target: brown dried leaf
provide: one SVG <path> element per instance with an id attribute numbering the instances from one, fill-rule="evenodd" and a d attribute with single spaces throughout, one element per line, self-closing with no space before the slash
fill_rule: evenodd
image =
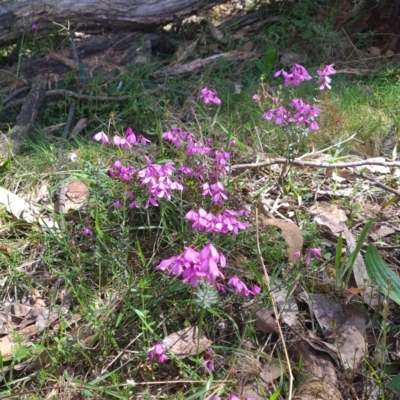
<path id="1" fill-rule="evenodd" d="M 202 352 L 209 348 L 212 342 L 205 337 L 204 333 L 201 334 L 200 338 L 198 337 L 199 333 L 197 326 L 193 326 L 178 331 L 167 336 L 161 343 L 168 348 L 168 350 L 175 354 L 175 356 L 181 359 L 185 358 L 192 355 Z"/>
<path id="2" fill-rule="evenodd" d="M 211 35 L 217 40 L 222 42 L 223 40 L 224 42 L 224 36 L 221 31 L 210 22 L 208 25 Z"/>
<path id="3" fill-rule="evenodd" d="M 76 210 L 80 208 L 86 202 L 89 197 L 89 188 L 85 183 L 80 180 L 73 180 L 66 183 L 66 190 L 65 207 L 64 212 L 67 212 L 71 210 Z"/>
<path id="4" fill-rule="evenodd" d="M 325 337 L 333 339 L 343 364 L 345 368 L 354 369 L 358 366 L 365 353 L 366 347 L 366 327 L 365 322 L 366 316 L 364 311 L 357 307 L 350 304 L 344 304 L 333 298 L 324 295 L 314 294 L 311 297 L 313 311 Z"/>
<path id="5" fill-rule="evenodd" d="M 295 326 L 299 312 L 298 306 L 296 300 L 290 291 L 290 293 L 284 288 L 280 288 L 282 289 L 272 291 L 272 295 L 274 298 L 277 306 L 280 312 L 280 317 L 287 325 L 291 327 Z"/>
<path id="6" fill-rule="evenodd" d="M 273 383 L 274 380 L 280 377 L 282 372 L 280 368 L 279 368 L 273 364 L 268 363 L 264 363 L 262 367 L 262 371 L 260 373 L 258 378 L 263 385 L 263 386 L 268 387 L 267 385 Z"/>
<path id="7" fill-rule="evenodd" d="M 255 323 L 255 328 L 265 333 L 279 333 L 277 326 L 276 320 L 273 317 L 271 310 L 261 306 L 260 306 L 255 309 L 254 313 Z"/>
<path id="8" fill-rule="evenodd" d="M 7 256 L 10 256 L 12 253 L 11 249 L 5 246 L 1 245 L 0 246 L 0 253 L 1 253 Z"/>
<path id="9" fill-rule="evenodd" d="M 286 221 L 281 220 L 273 218 L 263 220 L 263 223 L 268 226 L 274 226 L 280 229 L 283 238 L 288 246 L 287 250 L 288 260 L 291 261 L 296 261 L 295 253 L 300 252 L 303 244 L 303 238 L 300 230 L 298 226 L 292 222 Z"/>
<path id="10" fill-rule="evenodd" d="M 254 48 L 255 47 L 253 42 L 252 41 L 248 41 L 246 42 L 241 46 L 239 50 L 242 51 L 251 52 Z"/>
<path id="11" fill-rule="evenodd" d="M 21 342 L 14 340 L 12 333 L 0 338 L 0 353 L 4 359 L 12 356 L 14 347 L 18 344 L 19 347 Z M 29 346 L 31 343 L 30 338 L 36 335 L 38 331 L 37 327 L 33 326 L 29 326 L 24 328 L 25 329 L 18 330 L 18 334 L 22 339 L 22 346 Z"/>
<path id="12" fill-rule="evenodd" d="M 321 214 L 335 221 L 342 221 L 344 222 L 348 220 L 348 219 L 344 210 L 340 209 L 338 205 L 321 201 L 323 202 L 317 202 L 312 206 L 310 208 L 311 213 L 315 215 L 321 215 Z"/>
<path id="13" fill-rule="evenodd" d="M 76 124 L 72 130 L 69 136 L 71 138 L 75 137 L 86 127 L 87 123 L 87 118 L 81 118 Z"/>
<path id="14" fill-rule="evenodd" d="M 250 384 L 246 384 L 241 390 L 241 396 L 246 399 L 248 398 L 258 400 L 263 400 L 266 398 L 262 391 L 260 390 L 259 385 L 255 382 L 254 382 Z M 264 392 L 268 395 L 268 399 L 270 394 L 270 393 L 269 389 Z"/>
<path id="15" fill-rule="evenodd" d="M 329 356 L 312 349 L 306 341 L 300 339 L 289 342 L 290 350 L 296 360 L 302 359 L 303 365 L 299 379 L 300 385 L 296 392 L 295 400 L 331 400 L 342 399 L 339 389 L 338 378 L 336 373 L 336 369 Z"/>

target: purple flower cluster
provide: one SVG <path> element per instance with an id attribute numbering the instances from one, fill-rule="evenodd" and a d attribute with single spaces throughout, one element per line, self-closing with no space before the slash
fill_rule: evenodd
<path id="1" fill-rule="evenodd" d="M 281 75 L 283 75 L 284 79 L 285 79 L 284 86 L 287 87 L 291 85 L 298 86 L 300 85 L 300 83 L 306 80 L 311 80 L 312 78 L 304 67 L 298 64 L 294 64 L 291 69 L 289 74 L 283 70 L 280 70 L 275 73 L 274 76 L 276 78 Z"/>
<path id="2" fill-rule="evenodd" d="M 317 70 L 317 73 L 319 77 L 317 82 L 319 91 L 320 90 L 324 90 L 326 86 L 328 89 L 332 89 L 331 88 L 330 84 L 332 80 L 329 76 L 330 75 L 336 74 L 336 70 L 334 68 L 334 64 L 330 64 L 330 65 L 325 66 L 319 70 Z"/>
<path id="3" fill-rule="evenodd" d="M 283 106 L 282 106 L 268 110 L 265 114 L 261 117 L 269 121 L 274 121 L 278 125 L 291 123 L 295 123 L 299 126 L 305 125 L 311 130 L 317 130 L 320 128 L 314 118 L 318 116 L 322 112 L 318 106 L 312 106 L 308 104 L 304 103 L 302 99 L 293 99 L 290 104 L 291 107 L 293 107 L 293 111 L 289 111 Z"/>
<path id="4" fill-rule="evenodd" d="M 262 115 L 262 118 L 268 121 L 272 121 L 279 125 L 286 125 L 290 123 L 295 123 L 299 126 L 305 126 L 309 129 L 315 131 L 319 129 L 318 123 L 316 122 L 315 118 L 320 115 L 321 110 L 318 106 L 314 106 L 307 104 L 301 99 L 294 99 L 289 103 L 293 110 L 288 110 L 282 105 L 270 109 Z M 283 75 L 285 81 L 284 86 L 286 87 L 292 85 L 299 86 L 301 82 L 312 79 L 306 69 L 302 66 L 298 64 L 295 64 L 288 73 L 283 70 L 278 71 L 273 75 L 276 77 Z M 324 89 L 326 87 L 330 89 L 330 85 L 331 79 L 329 75 L 335 74 L 334 64 L 330 64 L 317 71 L 319 77 L 317 83 L 320 90 Z M 277 105 L 277 99 L 273 99 L 273 103 Z"/>
<path id="5" fill-rule="evenodd" d="M 158 206 L 157 200 L 163 198 L 170 200 L 171 198 L 171 191 L 176 190 L 183 191 L 183 187 L 179 182 L 175 181 L 170 178 L 175 170 L 172 162 L 168 162 L 162 165 L 158 164 L 154 164 L 146 155 L 147 164 L 145 168 L 136 173 L 141 180 L 141 184 L 146 186 L 150 194 L 150 196 L 146 202 L 145 209 L 147 209 L 150 203 L 151 205 Z"/>
<path id="6" fill-rule="evenodd" d="M 225 209 L 221 214 L 215 215 L 212 213 L 207 211 L 200 207 L 197 212 L 191 209 L 185 216 L 188 221 L 192 223 L 192 231 L 203 231 L 209 233 L 225 234 L 230 233 L 238 234 L 239 230 L 245 230 L 251 225 L 240 221 L 235 217 L 242 215 L 247 215 L 247 210 L 244 209 L 237 212 L 232 210 Z"/>
<path id="7" fill-rule="evenodd" d="M 106 145 L 111 145 L 120 147 L 123 150 L 130 148 L 139 144 L 146 146 L 151 141 L 141 136 L 143 135 L 136 136 L 132 129 L 128 127 L 125 134 L 125 138 L 117 135 L 116 134 L 111 142 L 107 136 L 103 131 L 98 132 L 93 138 L 95 141 L 99 141 Z"/>
<path id="8" fill-rule="evenodd" d="M 156 356 L 159 363 L 163 363 L 169 359 L 165 353 L 166 347 L 162 344 L 158 342 L 156 342 L 151 350 L 149 351 L 148 356 L 150 360 L 153 360 Z"/>
<path id="9" fill-rule="evenodd" d="M 236 275 L 229 279 L 228 284 L 229 285 L 234 287 L 237 292 L 242 294 L 247 297 L 251 294 L 253 295 L 257 295 L 261 293 L 261 288 L 254 284 L 252 290 L 248 289 L 248 288 L 244 282 L 242 281 L 236 276 Z"/>
<path id="10" fill-rule="evenodd" d="M 211 105 L 209 104 L 215 105 L 219 105 L 221 104 L 221 100 L 217 97 L 217 91 L 215 90 L 211 90 L 206 87 L 204 87 L 201 91 L 199 97 L 203 102 L 206 105 Z"/>
<path id="11" fill-rule="evenodd" d="M 218 268 L 218 264 L 223 269 L 226 265 L 226 260 L 223 254 L 217 251 L 213 244 L 209 243 L 199 252 L 190 247 L 185 247 L 184 252 L 178 255 L 162 261 L 156 268 L 177 276 L 182 276 L 184 283 L 190 284 L 192 288 L 196 286 L 201 278 L 208 280 L 213 285 L 218 277 L 224 279 L 224 276 Z"/>

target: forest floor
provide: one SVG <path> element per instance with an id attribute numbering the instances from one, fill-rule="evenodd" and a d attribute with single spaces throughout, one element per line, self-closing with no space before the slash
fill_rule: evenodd
<path id="1" fill-rule="evenodd" d="M 353 36 L 335 24 L 335 10 L 308 2 L 246 10 L 237 3 L 216 7 L 205 14 L 149 32 L 112 32 L 96 36 L 63 30 L 42 38 L 36 30 L 17 44 L 0 51 L 0 130 L 2 134 L 0 188 L 0 399 L 12 399 L 266 399 L 400 399 L 400 279 L 399 158 L 400 72 L 397 54 L 376 42 L 370 33 Z"/>

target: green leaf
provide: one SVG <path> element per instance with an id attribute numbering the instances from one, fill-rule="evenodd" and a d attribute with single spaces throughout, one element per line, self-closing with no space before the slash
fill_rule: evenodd
<path id="1" fill-rule="evenodd" d="M 271 47 L 270 46 L 267 50 L 267 52 L 264 57 L 264 65 L 266 73 L 267 76 L 271 74 L 272 71 L 275 67 L 277 59 L 277 53 L 275 49 Z"/>
<path id="2" fill-rule="evenodd" d="M 261 74 L 266 75 L 266 71 L 264 63 L 259 60 L 255 61 L 255 64 L 258 69 L 259 70 Z"/>
<path id="3" fill-rule="evenodd" d="M 388 388 L 398 393 L 400 393 L 400 374 L 398 374 L 392 379 L 391 379 L 387 385 Z"/>
<path id="4" fill-rule="evenodd" d="M 400 279 L 389 267 L 382 258 L 377 250 L 374 245 L 370 244 L 367 249 L 365 259 L 365 263 L 367 272 L 370 279 L 375 281 L 376 285 L 380 288 L 384 295 L 389 297 L 396 303 L 400 306 Z"/>

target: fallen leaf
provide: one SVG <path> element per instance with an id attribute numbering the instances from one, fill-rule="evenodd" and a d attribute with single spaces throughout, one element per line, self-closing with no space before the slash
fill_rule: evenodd
<path id="1" fill-rule="evenodd" d="M 345 368 L 350 369 L 356 369 L 364 356 L 366 348 L 366 316 L 363 310 L 351 304 L 343 304 L 339 301 L 331 297 L 317 294 L 311 294 L 312 310 L 318 322 L 322 329 L 323 335 L 328 339 L 332 339 L 336 345 L 340 358 Z"/>
<path id="2" fill-rule="evenodd" d="M 310 207 L 310 212 L 314 215 L 321 215 L 321 214 L 335 221 L 342 221 L 344 222 L 348 220 L 348 219 L 344 210 L 340 209 L 338 205 L 326 202 L 316 202 L 315 204 Z"/>
<path id="3" fill-rule="evenodd" d="M 178 331 L 167 336 L 161 343 L 178 358 L 182 359 L 187 357 L 204 351 L 209 348 L 212 342 L 206 338 L 202 331 L 201 335 L 199 339 L 199 331 L 197 326 L 193 326 Z"/>
<path id="4" fill-rule="evenodd" d="M 4 205 L 9 213 L 17 220 L 27 222 L 29 225 L 37 221 L 39 213 L 36 209 L 22 198 L 15 194 L 4 188 L 0 187 L 0 204 Z"/>
<path id="5" fill-rule="evenodd" d="M 280 316 L 287 325 L 291 327 L 295 326 L 299 312 L 298 306 L 296 301 L 293 295 L 284 289 L 280 289 L 278 290 L 272 290 L 271 294 L 274 298 L 277 306 L 280 312 Z"/>
<path id="6" fill-rule="evenodd" d="M 75 137 L 86 127 L 87 123 L 87 118 L 81 118 L 76 124 L 72 130 L 69 136 L 71 138 Z"/>
<path id="7" fill-rule="evenodd" d="M 249 40 L 250 41 L 245 42 L 240 48 L 241 51 L 245 51 L 250 52 L 252 51 L 254 47 L 254 43 L 253 42 Z"/>
<path id="8" fill-rule="evenodd" d="M 264 363 L 262 367 L 262 370 L 259 375 L 258 378 L 263 385 L 263 386 L 268 387 L 267 385 L 273 383 L 273 381 L 280 377 L 283 371 L 279 368 L 273 364 L 269 363 Z"/>
<path id="9" fill-rule="evenodd" d="M 255 323 L 255 328 L 264 333 L 279 333 L 277 326 L 276 320 L 274 319 L 272 314 L 270 310 L 264 307 L 260 306 L 255 309 L 254 313 Z"/>
<path id="10" fill-rule="evenodd" d="M 272 218 L 263 220 L 263 223 L 268 226 L 274 226 L 278 228 L 281 232 L 281 234 L 288 246 L 287 250 L 288 260 L 291 261 L 296 261 L 295 253 L 301 252 L 302 247 L 303 243 L 303 238 L 300 230 L 298 226 L 294 223 L 289 221 L 285 221 L 278 219 Z"/>
<path id="11" fill-rule="evenodd" d="M 208 25 L 211 34 L 216 40 L 220 41 L 224 41 L 224 36 L 220 30 L 216 27 L 215 26 L 215 25 L 210 22 Z"/>
<path id="12" fill-rule="evenodd" d="M 365 338 L 357 328 L 354 325 L 350 324 L 346 326 L 339 329 L 339 335 L 336 341 L 344 368 L 353 370 L 357 369 L 365 355 L 367 347 Z"/>

